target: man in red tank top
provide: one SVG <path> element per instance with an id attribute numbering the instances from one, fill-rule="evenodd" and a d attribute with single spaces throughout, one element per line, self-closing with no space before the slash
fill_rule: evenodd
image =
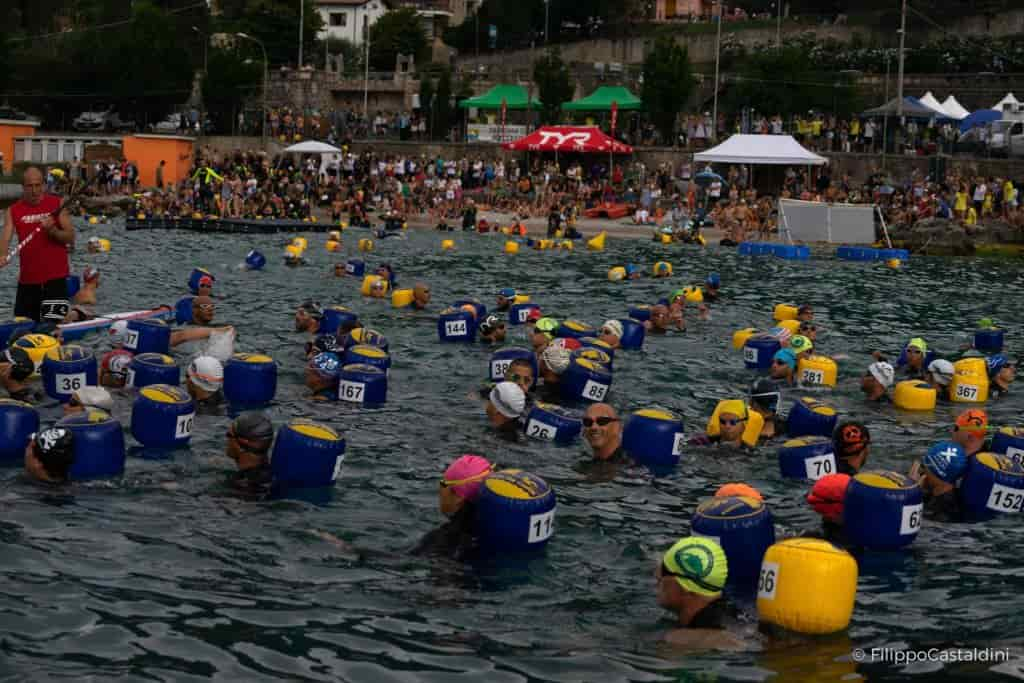
<path id="1" fill-rule="evenodd" d="M 0 233 L 0 267 L 6 266 L 10 258 L 9 248 L 12 237 L 16 231 L 19 244 L 20 272 L 14 314 L 31 318 L 37 322 L 52 325 L 62 322 L 69 309 L 66 279 L 69 273 L 67 245 L 72 244 L 75 236 L 69 213 L 63 209 L 60 198 L 44 193 L 43 175 L 38 168 L 29 167 L 23 175 L 23 197 L 6 211 L 2 233 Z"/>

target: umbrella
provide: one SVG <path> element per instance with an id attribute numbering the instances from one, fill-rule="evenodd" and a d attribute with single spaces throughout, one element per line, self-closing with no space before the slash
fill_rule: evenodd
<path id="1" fill-rule="evenodd" d="M 295 144 L 283 150 L 286 153 L 335 153 L 340 154 L 342 150 L 329 144 L 313 141 L 308 141 Z"/>
<path id="2" fill-rule="evenodd" d="M 725 180 L 719 174 L 709 171 L 705 171 L 695 175 L 693 179 L 696 184 L 700 186 L 707 186 L 716 181 L 723 184 L 727 184 Z"/>
<path id="3" fill-rule="evenodd" d="M 1002 119 L 1002 113 L 998 111 L 990 109 L 982 109 L 974 112 L 969 115 L 960 122 L 960 132 L 965 133 L 973 128 L 983 126 L 994 121 Z"/>

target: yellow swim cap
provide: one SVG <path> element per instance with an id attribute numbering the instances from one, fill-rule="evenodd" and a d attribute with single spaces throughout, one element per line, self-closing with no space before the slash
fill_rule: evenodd
<path id="1" fill-rule="evenodd" d="M 711 539 L 703 537 L 687 537 L 676 542 L 663 556 L 663 571 L 673 576 L 684 590 L 704 596 L 715 597 L 720 595 L 726 583 L 728 575 L 728 567 L 725 552 L 718 543 Z"/>

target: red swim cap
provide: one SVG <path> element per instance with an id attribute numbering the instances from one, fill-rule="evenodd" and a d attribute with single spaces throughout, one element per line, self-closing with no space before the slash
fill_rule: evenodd
<path id="1" fill-rule="evenodd" d="M 837 521 L 841 518 L 845 495 L 851 479 L 850 475 L 842 474 L 829 474 L 817 480 L 806 497 L 807 501 L 815 511 L 827 519 Z"/>

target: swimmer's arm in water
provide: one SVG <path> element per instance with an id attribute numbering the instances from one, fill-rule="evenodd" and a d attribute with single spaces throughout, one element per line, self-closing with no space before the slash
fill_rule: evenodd
<path id="1" fill-rule="evenodd" d="M 170 345 L 174 347 L 186 342 L 209 338 L 213 333 L 220 332 L 228 332 L 234 329 L 230 325 L 223 327 L 200 327 L 190 328 L 173 332 L 170 341 Z"/>

